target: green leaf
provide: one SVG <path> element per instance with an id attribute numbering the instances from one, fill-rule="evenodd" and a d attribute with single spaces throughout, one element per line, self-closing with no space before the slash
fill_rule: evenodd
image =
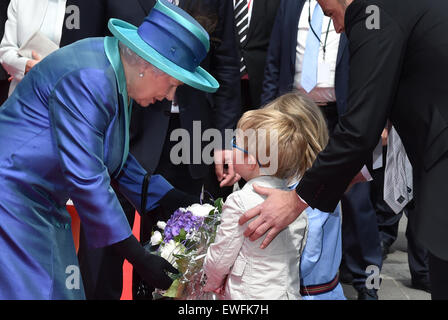
<path id="1" fill-rule="evenodd" d="M 186 235 L 187 235 L 186 231 L 182 228 L 179 233 L 179 235 L 178 235 L 174 238 L 175 242 L 181 243 L 182 241 L 186 240 Z"/>
<path id="2" fill-rule="evenodd" d="M 221 213 L 222 212 L 223 200 L 222 198 L 217 198 L 219 199 L 215 200 L 214 206 L 216 207 L 219 213 Z"/>
<path id="3" fill-rule="evenodd" d="M 172 285 L 171 285 L 163 296 L 165 297 L 176 298 L 178 288 L 179 284 L 179 280 L 178 279 L 174 281 L 173 281 Z"/>

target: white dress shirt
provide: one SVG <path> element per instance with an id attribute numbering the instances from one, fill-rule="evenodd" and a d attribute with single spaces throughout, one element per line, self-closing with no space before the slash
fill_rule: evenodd
<path id="1" fill-rule="evenodd" d="M 324 16 L 322 26 L 322 31 L 320 35 L 321 44 L 319 52 L 318 63 L 318 74 L 317 85 L 310 93 L 306 93 L 301 84 L 302 70 L 302 66 L 308 34 L 310 30 L 309 18 L 313 16 L 313 11 L 317 3 L 315 0 L 305 1 L 299 21 L 296 51 L 295 75 L 294 80 L 294 87 L 306 95 L 317 103 L 324 103 L 336 101 L 335 89 L 335 78 L 337 57 L 339 48 L 340 34 L 336 33 L 333 23 L 329 17 Z M 324 45 L 327 34 L 328 29 L 328 37 L 326 43 L 326 53 L 324 56 Z M 323 72 L 326 64 L 330 72 Z M 326 73 L 325 77 L 319 75 Z"/>

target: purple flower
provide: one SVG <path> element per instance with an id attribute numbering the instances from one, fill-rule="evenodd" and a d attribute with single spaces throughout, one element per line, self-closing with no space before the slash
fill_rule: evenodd
<path id="1" fill-rule="evenodd" d="M 164 242 L 166 243 L 173 239 L 180 234 L 181 230 L 184 229 L 186 233 L 199 229 L 203 222 L 203 218 L 195 216 L 189 211 L 182 210 L 181 209 L 176 210 L 168 221 L 164 231 Z"/>

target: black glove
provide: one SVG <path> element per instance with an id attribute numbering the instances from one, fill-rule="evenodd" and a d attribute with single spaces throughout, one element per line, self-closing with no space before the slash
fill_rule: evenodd
<path id="1" fill-rule="evenodd" d="M 126 239 L 113 245 L 114 248 L 125 258 L 131 263 L 141 277 L 150 285 L 156 288 L 159 288 L 164 290 L 169 288 L 172 283 L 172 279 L 166 274 L 166 271 L 176 274 L 180 273 L 166 260 L 159 256 L 151 254 L 146 250 L 142 246 L 133 235 Z"/>
<path id="2" fill-rule="evenodd" d="M 192 204 L 200 202 L 200 196 L 191 195 L 179 190 L 174 188 L 167 193 L 159 202 L 160 205 L 166 212 L 169 218 L 175 211 L 181 207 L 187 207 Z"/>

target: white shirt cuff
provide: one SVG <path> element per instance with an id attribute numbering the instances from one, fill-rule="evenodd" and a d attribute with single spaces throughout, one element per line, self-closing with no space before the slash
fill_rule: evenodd
<path id="1" fill-rule="evenodd" d="M 368 181 L 372 181 L 373 179 L 370 173 L 365 165 L 364 165 L 362 169 L 361 170 L 361 174 L 363 175 L 367 182 Z"/>

